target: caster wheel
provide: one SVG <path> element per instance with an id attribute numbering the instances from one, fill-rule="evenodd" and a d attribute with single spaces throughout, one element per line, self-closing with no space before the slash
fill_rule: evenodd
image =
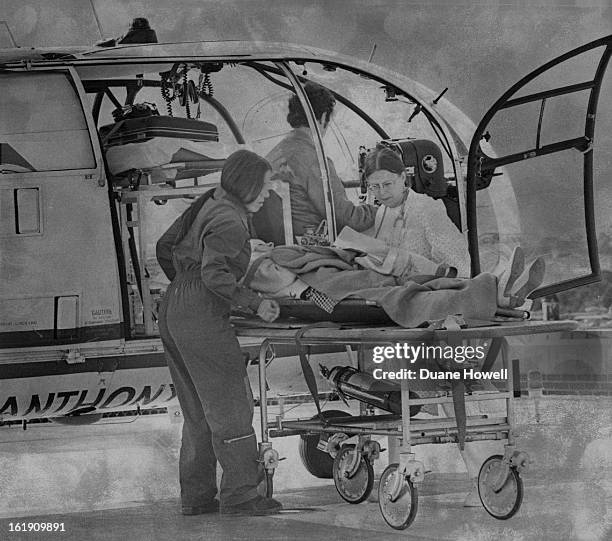
<path id="1" fill-rule="evenodd" d="M 499 455 L 493 455 L 485 461 L 480 470 L 478 477 L 478 490 L 480 499 L 483 506 L 488 513 L 496 519 L 503 520 L 510 518 L 519 510 L 523 497 L 523 482 L 515 468 L 510 468 L 508 476 L 504 484 L 500 490 L 496 492 L 490 486 L 497 477 L 499 469 L 502 467 L 503 456 Z"/>
<path id="2" fill-rule="evenodd" d="M 392 492 L 395 485 L 399 465 L 396 463 L 388 466 L 384 471 L 380 479 L 379 492 L 379 507 L 382 515 L 387 524 L 393 528 L 398 530 L 402 530 L 406 528 L 413 522 L 418 510 L 418 490 L 409 479 L 403 478 L 402 485 L 398 497 L 392 501 Z"/>
<path id="3" fill-rule="evenodd" d="M 341 497 L 350 504 L 357 504 L 363 502 L 370 494 L 373 486 L 374 474 L 372 464 L 362 456 L 359 457 L 359 462 L 356 470 L 353 475 L 349 477 L 348 471 L 354 457 L 353 452 L 354 446 L 348 445 L 342 448 L 337 454 L 333 464 L 333 476 L 336 488 Z"/>
<path id="4" fill-rule="evenodd" d="M 333 478 L 333 468 L 334 458 L 328 453 L 317 448 L 322 437 L 327 438 L 328 434 L 320 435 L 300 435 L 299 451 L 302 462 L 307 471 L 317 478 L 329 479 Z M 324 418 L 347 417 L 351 416 L 349 413 L 337 410 L 329 410 L 321 412 Z M 316 415 L 313 419 L 319 418 Z"/>

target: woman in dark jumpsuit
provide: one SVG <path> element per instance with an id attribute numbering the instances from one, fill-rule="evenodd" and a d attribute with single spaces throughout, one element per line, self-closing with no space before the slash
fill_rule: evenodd
<path id="1" fill-rule="evenodd" d="M 274 321 L 280 310 L 276 301 L 264 299 L 239 283 L 249 264 L 250 249 L 247 213 L 258 210 L 268 195 L 271 170 L 268 161 L 251 152 L 241 149 L 227 159 L 221 175 L 221 185 L 211 197 L 202 196 L 166 231 L 157 244 L 157 258 L 171 283 L 164 297 L 159 314 L 159 329 L 167 360 L 184 418 L 179 467 L 182 514 L 199 514 L 213 512 L 219 508 L 221 513 L 255 515 L 274 513 L 282 507 L 276 500 L 259 496 L 256 490 L 260 477 L 255 433 L 252 426 L 253 404 L 244 361 L 235 333 L 229 322 L 230 305 L 253 309 L 263 320 Z M 217 503 L 216 470 L 217 460 L 224 470 Z"/>

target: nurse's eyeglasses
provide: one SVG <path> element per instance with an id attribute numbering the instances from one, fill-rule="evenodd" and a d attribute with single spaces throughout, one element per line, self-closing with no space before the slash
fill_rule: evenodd
<path id="1" fill-rule="evenodd" d="M 391 189 L 395 183 L 394 181 L 388 181 L 378 184 L 368 184 L 368 190 L 372 192 L 379 191 L 377 192 L 384 191 L 382 190 L 387 191 Z"/>

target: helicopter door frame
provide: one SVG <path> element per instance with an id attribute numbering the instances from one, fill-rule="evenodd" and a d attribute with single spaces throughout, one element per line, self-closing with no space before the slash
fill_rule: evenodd
<path id="1" fill-rule="evenodd" d="M 599 281 L 601 276 L 596 235 L 593 186 L 593 147 L 596 112 L 602 83 L 612 52 L 612 34 L 572 50 L 548 62 L 521 79 L 502 95 L 487 112 L 478 125 L 471 141 L 468 158 L 467 185 L 467 205 L 468 237 L 473 277 L 481 272 L 479 255 L 476 196 L 477 190 L 488 188 L 496 168 L 521 161 L 574 148 L 583 153 L 583 185 L 587 242 L 591 274 L 566 280 L 537 289 L 529 295 L 530 299 L 551 295 L 558 292 Z M 535 148 L 526 151 L 493 158 L 485 154 L 480 145 L 481 140 L 486 139 L 486 130 L 492 118 L 501 110 L 528 103 L 541 101 L 541 112 L 548 98 L 591 89 L 586 112 L 585 131 L 584 136 L 540 146 L 540 138 L 542 122 L 541 117 L 537 130 Z M 552 68 L 568 60 L 599 47 L 605 47 L 600 58 L 592 80 L 556 88 L 511 99 L 522 88 L 537 77 Z"/>

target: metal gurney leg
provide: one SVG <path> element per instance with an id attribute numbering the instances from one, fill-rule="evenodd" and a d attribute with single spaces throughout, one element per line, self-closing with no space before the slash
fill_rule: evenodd
<path id="1" fill-rule="evenodd" d="M 501 346 L 502 362 L 504 367 L 508 367 L 507 391 L 506 406 L 507 421 L 510 426 L 508 433 L 508 441 L 505 447 L 504 455 L 493 455 L 484 462 L 479 472 L 478 479 L 478 491 L 481 502 L 486 511 L 495 518 L 502 520 L 510 518 L 519 510 L 523 496 L 523 484 L 519 474 L 527 469 L 530 460 L 526 453 L 515 450 L 514 417 L 514 401 L 517 390 L 520 397 L 520 381 L 515 381 L 515 377 L 520 377 L 517 358 L 511 361 L 512 366 L 509 366 L 509 350 L 507 340 L 498 338 L 497 340 L 504 340 Z"/>
<path id="2" fill-rule="evenodd" d="M 271 447 L 273 443 L 269 442 L 268 433 L 267 403 L 266 372 L 267 353 L 270 347 L 270 343 L 267 339 L 262 342 L 259 352 L 259 385 L 260 407 L 261 441 L 259 444 L 259 460 L 263 467 L 266 484 L 266 497 L 272 497 L 273 491 L 273 477 L 275 469 L 278 465 L 280 459 L 277 451 Z"/>
<path id="3" fill-rule="evenodd" d="M 416 516 L 418 505 L 418 490 L 415 484 L 421 482 L 424 477 L 424 466 L 422 462 L 416 460 L 411 448 L 409 383 L 407 379 L 401 379 L 402 421 L 402 436 L 399 449 L 399 462 L 389 464 L 382 474 L 379 486 L 379 508 L 384 519 L 393 529 L 405 529 L 411 524 Z"/>

